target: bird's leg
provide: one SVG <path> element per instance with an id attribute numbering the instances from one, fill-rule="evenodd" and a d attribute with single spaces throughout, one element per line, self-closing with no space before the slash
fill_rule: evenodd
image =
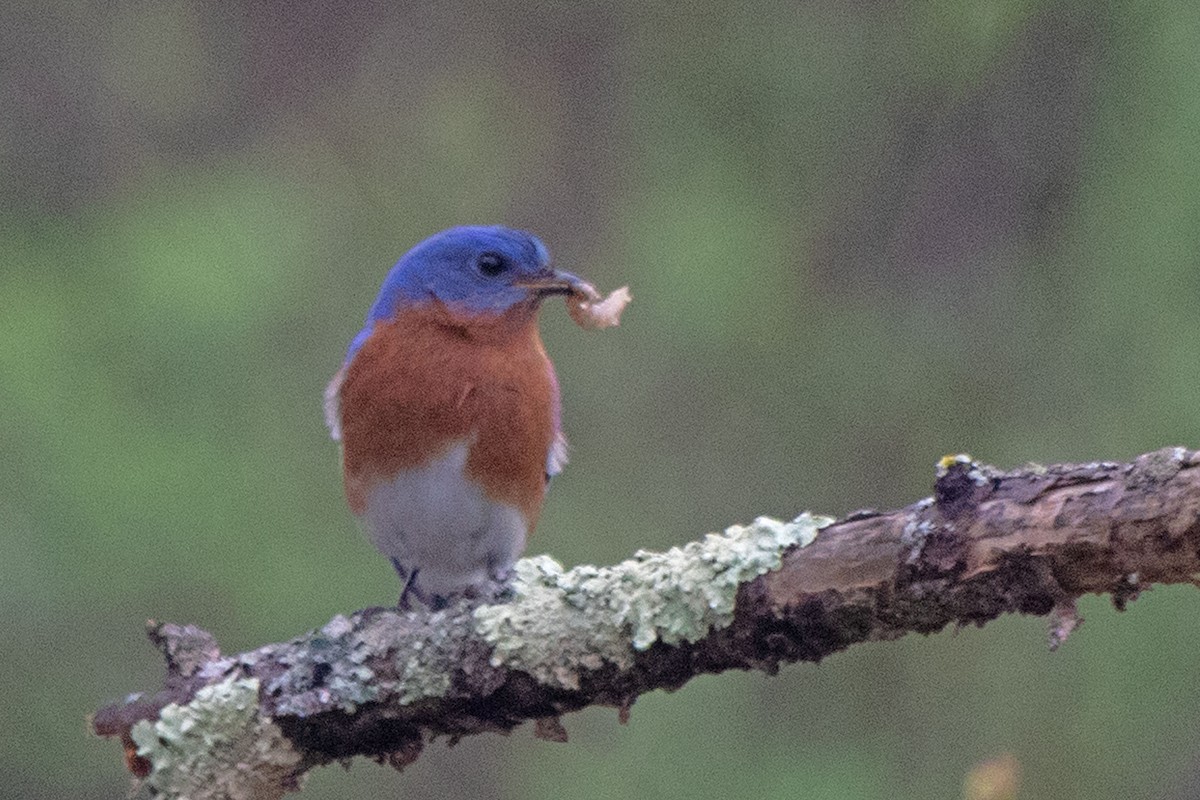
<path id="1" fill-rule="evenodd" d="M 415 568 L 410 571 L 401 565 L 397 558 L 392 558 L 391 562 L 402 582 L 402 588 L 397 605 L 399 609 L 407 611 L 414 610 L 410 601 L 410 595 L 419 600 L 423 600 L 414 584 L 418 572 Z"/>
<path id="2" fill-rule="evenodd" d="M 502 567 L 493 563 L 490 569 L 490 580 L 480 588 L 478 595 L 484 603 L 491 604 L 508 602 L 514 598 L 515 594 L 511 585 L 512 571 L 511 567 Z"/>
<path id="3" fill-rule="evenodd" d="M 414 610 L 413 599 L 433 612 L 446 608 L 455 597 L 434 594 L 426 596 L 415 583 L 420 569 L 414 568 L 410 571 L 403 567 L 396 559 L 392 558 L 392 563 L 403 582 L 401 593 L 398 602 L 398 609 L 406 611 Z"/>
<path id="4" fill-rule="evenodd" d="M 497 581 L 490 583 L 482 594 L 485 603 L 492 604 L 505 603 L 515 599 L 515 592 L 509 582 L 505 581 Z"/>

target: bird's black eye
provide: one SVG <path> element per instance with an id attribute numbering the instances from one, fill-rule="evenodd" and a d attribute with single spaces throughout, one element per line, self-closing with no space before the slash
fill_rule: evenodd
<path id="1" fill-rule="evenodd" d="M 477 259 L 477 268 L 481 275 L 490 278 L 495 278 L 507 271 L 511 268 L 511 262 L 503 256 L 494 252 L 485 252 Z"/>

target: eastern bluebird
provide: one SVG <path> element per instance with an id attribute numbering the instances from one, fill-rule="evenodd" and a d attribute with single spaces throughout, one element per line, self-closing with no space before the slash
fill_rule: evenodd
<path id="1" fill-rule="evenodd" d="M 537 523 L 548 482 L 566 463 L 566 440 L 561 432 L 558 382 L 538 332 L 537 315 L 543 298 L 595 292 L 580 277 L 552 268 L 547 248 L 531 233 L 496 226 L 450 228 L 414 246 L 388 273 L 360 331 L 351 342 L 344 362 L 325 392 L 325 415 L 332 437 L 341 442 L 345 494 L 352 512 L 362 519 L 375 546 L 390 559 L 402 580 L 401 607 L 412 597 L 435 609 L 455 597 L 488 595 L 497 591 Z"/>

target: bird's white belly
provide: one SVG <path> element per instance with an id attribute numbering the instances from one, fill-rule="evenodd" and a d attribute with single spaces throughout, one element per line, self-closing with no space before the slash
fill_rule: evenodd
<path id="1" fill-rule="evenodd" d="M 363 519 L 374 545 L 408 575 L 417 571 L 410 588 L 424 601 L 433 595 L 445 598 L 485 587 L 504 578 L 524 548 L 529 526 L 517 508 L 488 499 L 479 487 L 464 475 L 469 448 L 464 442 L 423 467 L 403 471 L 391 479 L 378 482 L 368 493 Z"/>

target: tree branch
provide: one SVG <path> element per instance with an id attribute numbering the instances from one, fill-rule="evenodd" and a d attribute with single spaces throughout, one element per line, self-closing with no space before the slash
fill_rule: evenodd
<path id="1" fill-rule="evenodd" d="M 837 521 L 805 515 L 787 524 L 763 518 L 662 554 L 641 552 L 616 567 L 564 570 L 546 556 L 519 561 L 510 600 L 502 604 L 412 612 L 376 608 L 336 617 L 319 631 L 234 656 L 221 656 L 211 636 L 195 627 L 151 623 L 150 635 L 168 660 L 163 691 L 100 710 L 92 721 L 97 734 L 122 738 L 130 770 L 171 797 L 274 797 L 296 788 L 307 769 L 337 759 L 366 754 L 401 767 L 417 758 L 425 741 L 511 729 L 529 719 L 541 738 L 566 739 L 559 715 L 591 705 L 614 705 L 624 717 L 639 694 L 678 687 L 697 675 L 741 668 L 775 672 L 783 662 L 816 661 L 858 642 L 938 631 L 948 624 L 980 624 L 1010 611 L 1051 616 L 1050 646 L 1058 645 L 1078 623 L 1074 601 L 1086 593 L 1110 593 L 1118 609 L 1152 583 L 1192 583 L 1200 570 L 1200 453 L 1170 447 L 1125 463 L 1060 465 L 1001 472 L 961 456 L 942 460 L 933 496 L 893 512 L 860 511 Z"/>

